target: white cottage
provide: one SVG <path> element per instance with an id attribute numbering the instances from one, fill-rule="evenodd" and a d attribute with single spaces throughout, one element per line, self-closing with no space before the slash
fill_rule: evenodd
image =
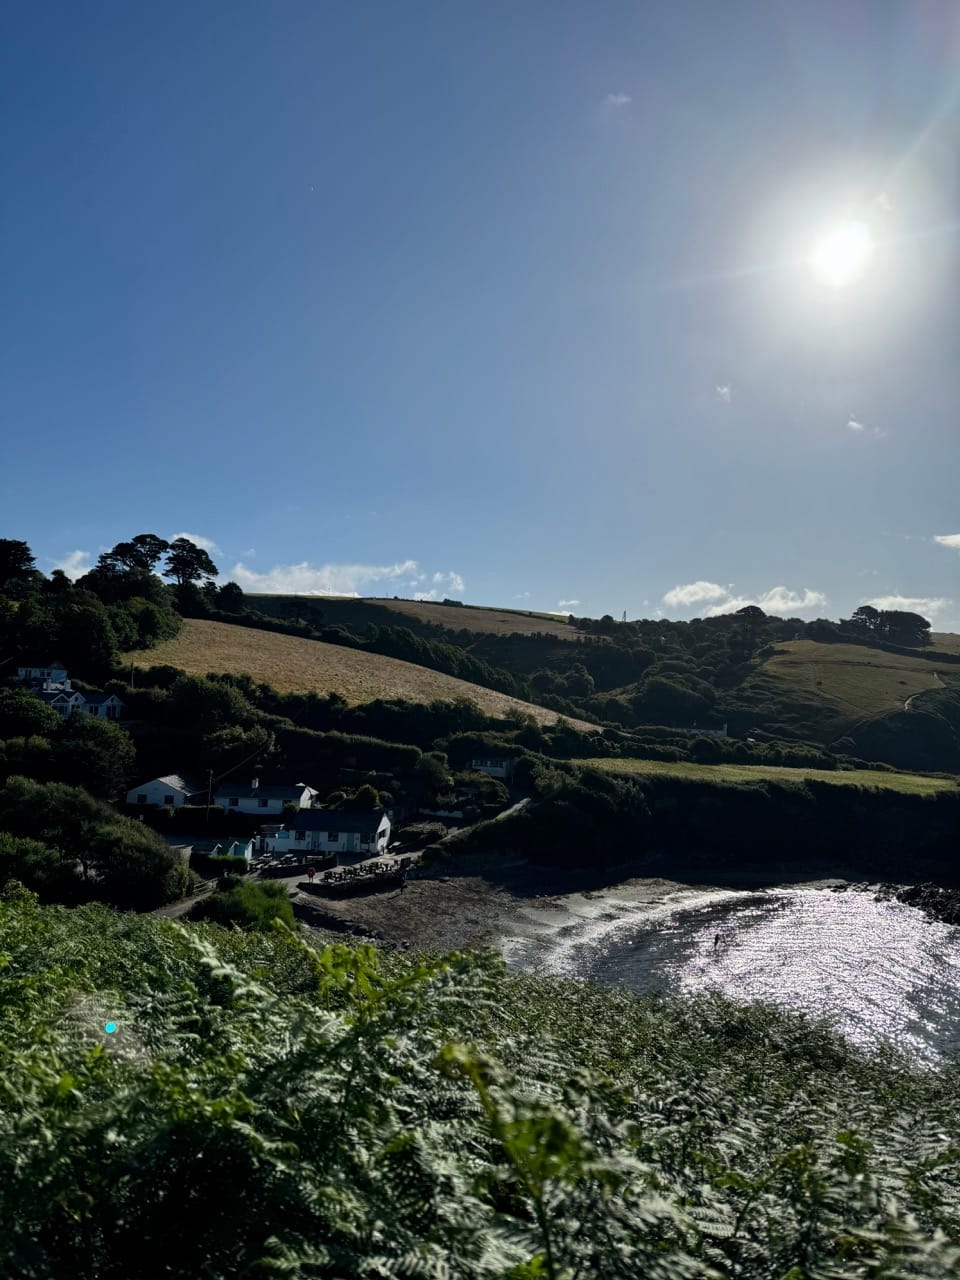
<path id="1" fill-rule="evenodd" d="M 303 783 L 275 785 L 263 784 L 255 776 L 249 784 L 227 783 L 219 784 L 214 794 L 214 802 L 228 812 L 268 815 L 282 815 L 285 805 L 293 804 L 301 809 L 310 808 L 320 793 Z"/>
<path id="2" fill-rule="evenodd" d="M 143 783 L 127 793 L 126 800 L 128 804 L 136 806 L 181 807 L 195 797 L 205 799 L 207 789 L 194 780 L 185 778 L 180 775 L 166 775 Z"/>
<path id="3" fill-rule="evenodd" d="M 382 808 L 372 810 L 310 809 L 301 810 L 286 828 L 265 828 L 261 836 L 260 847 L 262 851 L 273 854 L 339 854 L 346 860 L 371 857 L 384 852 L 389 844 L 391 828 L 390 819 Z"/>

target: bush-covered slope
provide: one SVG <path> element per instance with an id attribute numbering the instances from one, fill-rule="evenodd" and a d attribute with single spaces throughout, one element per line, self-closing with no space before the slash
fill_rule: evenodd
<path id="1" fill-rule="evenodd" d="M 612 991 L 507 974 L 492 957 L 421 960 L 335 946 L 313 950 L 293 934 L 245 935 L 114 914 L 101 908 L 43 909 L 13 893 L 0 907 L 0 1274 L 23 1278 L 220 1277 L 253 1276 L 549 1280 L 601 1277 L 936 1277 L 956 1275 L 960 1193 L 957 1080 L 953 1072 L 925 1073 L 890 1055 L 859 1053 L 828 1031 L 795 1018 L 714 1000 L 646 1002 Z"/>

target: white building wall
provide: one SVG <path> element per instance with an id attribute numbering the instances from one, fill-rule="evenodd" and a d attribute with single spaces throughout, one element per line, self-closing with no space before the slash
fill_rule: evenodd
<path id="1" fill-rule="evenodd" d="M 158 780 L 152 780 L 128 792 L 126 798 L 129 805 L 151 805 L 175 807 L 182 807 L 187 800 L 189 794 L 167 783 L 163 783 Z M 145 795 L 146 799 L 140 799 Z"/>

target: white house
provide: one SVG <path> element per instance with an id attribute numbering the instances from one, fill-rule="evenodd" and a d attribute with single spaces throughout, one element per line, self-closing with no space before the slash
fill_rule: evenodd
<path id="1" fill-rule="evenodd" d="M 121 718 L 123 704 L 115 694 L 93 693 L 79 695 L 85 703 L 80 710 L 91 716 L 117 721 Z"/>
<path id="2" fill-rule="evenodd" d="M 45 704 L 65 718 L 75 713 L 82 713 L 119 722 L 124 707 L 117 695 L 92 692 L 84 693 L 74 691 L 66 670 L 60 662 L 54 662 L 38 665 L 24 665 L 17 668 L 17 674 L 20 681 L 29 686 Z"/>
<path id="3" fill-rule="evenodd" d="M 181 807 L 194 797 L 206 798 L 206 789 L 195 781 L 178 775 L 166 775 L 143 783 L 126 794 L 127 804 L 139 806 L 152 806 Z"/>
<path id="4" fill-rule="evenodd" d="M 18 679 L 45 688 L 52 686 L 65 689 L 71 688 L 66 669 L 57 660 L 49 663 L 40 665 L 25 665 L 17 668 Z"/>
<path id="5" fill-rule="evenodd" d="M 52 709 L 65 718 L 76 712 L 81 712 L 85 707 L 85 696 L 72 690 L 50 689 L 35 690 L 39 699 Z"/>
<path id="6" fill-rule="evenodd" d="M 309 808 L 320 793 L 303 783 L 275 785 L 261 784 L 255 776 L 249 784 L 228 783 L 218 784 L 214 794 L 214 802 L 228 812 L 270 815 L 282 815 L 285 804 L 293 804 L 302 809 Z"/>
<path id="7" fill-rule="evenodd" d="M 488 775 L 496 778 L 509 779 L 512 775 L 515 762 L 514 757 L 504 756 L 480 758 L 472 759 L 468 766 L 470 770 Z"/>
<path id="8" fill-rule="evenodd" d="M 385 811 L 381 808 L 364 811 L 336 809 L 302 809 L 284 829 L 265 828 L 260 839 L 260 849 L 264 852 L 275 854 L 335 853 L 355 858 L 371 857 L 384 852 L 389 843 L 391 828 L 390 820 Z"/>

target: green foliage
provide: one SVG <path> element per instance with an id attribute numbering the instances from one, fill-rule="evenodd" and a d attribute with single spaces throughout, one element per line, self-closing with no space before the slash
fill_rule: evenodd
<path id="1" fill-rule="evenodd" d="M 41 783 L 22 777 L 10 777 L 0 789 L 0 831 L 37 842 L 50 852 L 41 860 L 34 850 L 24 863 L 14 861 L 27 855 L 16 850 L 7 866 L 10 874 L 47 897 L 69 902 L 93 898 L 122 907 L 142 910 L 153 908 L 184 895 L 192 878 L 177 856 L 157 834 L 140 823 L 126 819 L 82 789 L 57 782 Z M 36 877 L 29 868 L 37 867 Z"/>
<path id="2" fill-rule="evenodd" d="M 189 540 L 183 537 L 174 539 L 169 545 L 163 571 L 169 576 L 174 578 L 179 587 L 203 579 L 211 579 L 217 576 L 218 570 L 207 552 Z"/>
<path id="3" fill-rule="evenodd" d="M 180 1280 L 263 1275 L 435 1280 L 540 1280 L 830 1277 L 834 1280 L 956 1276 L 960 1211 L 957 1078 L 952 1071 L 924 1072 L 888 1052 L 863 1054 L 823 1027 L 761 1007 L 739 1008 L 717 998 L 653 1001 L 544 978 L 510 976 L 492 956 L 424 958 L 378 953 L 368 946 L 310 945 L 286 929 L 238 931 L 116 915 L 99 908 L 43 909 L 18 887 L 0 901 L 0 1270 L 34 1280 L 119 1280 L 151 1270 Z"/>
<path id="4" fill-rule="evenodd" d="M 269 931 L 277 919 L 292 929 L 294 922 L 293 912 L 286 886 L 274 882 L 240 882 L 218 891 L 200 901 L 191 911 L 191 918 L 196 921 L 205 920 L 224 926 L 233 926 L 248 930 Z M 223 858 L 224 862 L 236 860 Z"/>
<path id="5" fill-rule="evenodd" d="M 62 719 L 57 712 L 47 706 L 33 691 L 23 688 L 0 689 L 0 739 L 15 737 L 28 737 L 35 734 L 50 736 L 61 728 Z"/>

